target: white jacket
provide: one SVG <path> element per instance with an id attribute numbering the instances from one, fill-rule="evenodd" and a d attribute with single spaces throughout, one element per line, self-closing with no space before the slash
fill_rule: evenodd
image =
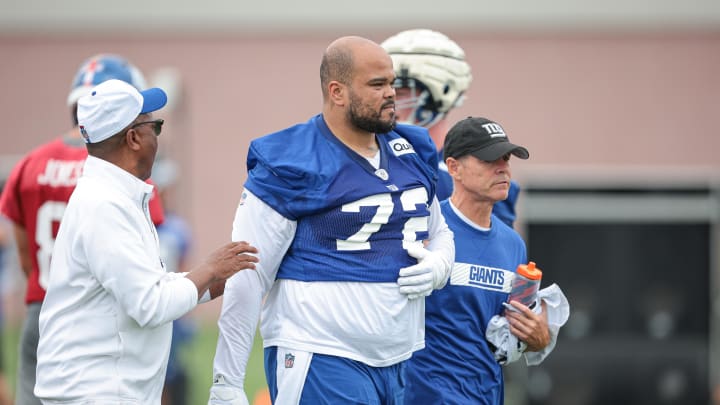
<path id="1" fill-rule="evenodd" d="M 172 321 L 195 307 L 198 302 L 197 288 L 183 274 L 166 272 L 159 256 L 157 233 L 149 215 L 148 206 L 152 187 L 131 174 L 106 161 L 90 156 L 85 163 L 84 171 L 66 208 L 54 247 L 47 294 L 40 313 L 36 395 L 48 404 L 104 403 L 143 404 L 160 404 L 171 339 Z"/>

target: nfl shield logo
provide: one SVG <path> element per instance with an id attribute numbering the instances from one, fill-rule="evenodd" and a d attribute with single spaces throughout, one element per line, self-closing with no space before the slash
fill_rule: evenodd
<path id="1" fill-rule="evenodd" d="M 285 368 L 291 368 L 294 366 L 294 362 L 295 356 L 290 353 L 286 353 L 285 356 Z"/>

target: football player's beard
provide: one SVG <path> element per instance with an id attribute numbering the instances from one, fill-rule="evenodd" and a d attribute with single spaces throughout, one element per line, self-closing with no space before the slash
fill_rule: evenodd
<path id="1" fill-rule="evenodd" d="M 391 112 L 391 117 L 387 120 L 383 120 L 382 115 L 383 109 L 388 105 L 395 104 L 391 101 L 385 102 L 381 107 L 379 112 L 375 112 L 365 108 L 363 106 L 359 101 L 351 97 L 350 107 L 348 111 L 348 116 L 352 124 L 358 128 L 371 133 L 387 133 L 393 130 L 396 125 L 396 118 L 394 112 Z"/>

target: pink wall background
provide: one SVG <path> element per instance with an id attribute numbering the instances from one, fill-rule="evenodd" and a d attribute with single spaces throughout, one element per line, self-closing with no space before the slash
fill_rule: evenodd
<path id="1" fill-rule="evenodd" d="M 483 115 L 501 122 L 513 141 L 529 147 L 531 161 L 514 161 L 515 174 L 521 181 L 551 165 L 560 176 L 585 171 L 618 179 L 635 175 L 640 167 L 662 176 L 689 169 L 720 173 L 719 143 L 715 121 L 720 114 L 720 33 L 566 35 L 562 34 L 478 34 L 444 31 L 465 49 L 475 77 L 465 104 L 451 116 L 452 121 L 468 115 Z M 183 174 L 175 206 L 190 220 L 196 240 L 194 258 L 198 258 L 229 239 L 233 214 L 244 182 L 246 152 L 250 139 L 304 120 L 320 111 L 321 101 L 318 73 L 322 51 L 339 34 L 284 36 L 219 36 L 191 37 L 159 35 L 148 39 L 105 37 L 101 38 L 20 36 L 0 36 L 0 109 L 4 128 L 0 136 L 0 152 L 6 163 L 68 129 L 71 123 L 65 100 L 72 76 L 82 60 L 97 52 L 114 52 L 128 57 L 151 78 L 158 69 L 172 67 L 180 76 L 181 96 L 174 110 L 157 113 L 168 121 L 161 139 L 161 152 L 179 160 Z M 379 42 L 394 31 L 363 34 Z"/>

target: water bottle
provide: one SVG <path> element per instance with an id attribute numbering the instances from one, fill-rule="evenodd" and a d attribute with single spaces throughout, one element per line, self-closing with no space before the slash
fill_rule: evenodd
<path id="1" fill-rule="evenodd" d="M 535 262 L 530 261 L 527 265 L 522 264 L 517 267 L 515 277 L 512 283 L 512 287 L 507 302 L 514 300 L 519 302 L 527 306 L 531 309 L 535 306 L 537 295 L 541 281 L 542 275 L 542 271 L 537 267 Z"/>

